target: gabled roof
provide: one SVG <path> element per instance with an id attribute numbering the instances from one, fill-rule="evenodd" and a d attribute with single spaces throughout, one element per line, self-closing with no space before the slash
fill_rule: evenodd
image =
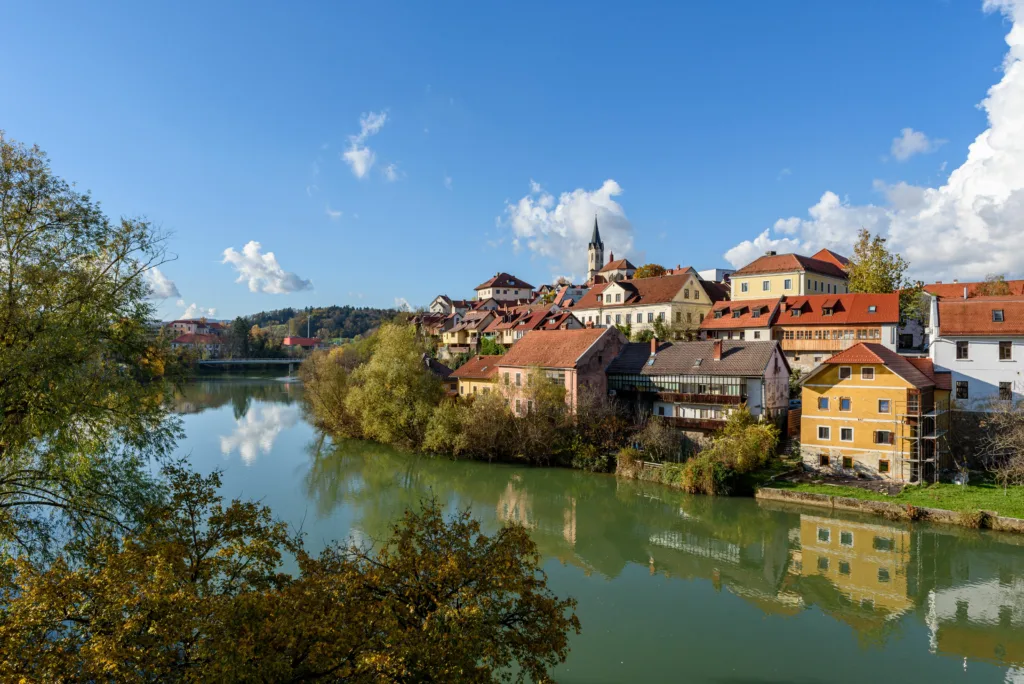
<path id="1" fill-rule="evenodd" d="M 829 325 L 894 324 L 899 322 L 899 295 L 895 293 L 883 294 L 850 293 L 784 297 L 774 325 Z M 826 315 L 825 311 L 830 309 L 832 314 Z M 793 310 L 799 311 L 799 315 L 793 315 Z"/>
<path id="2" fill-rule="evenodd" d="M 497 363 L 502 357 L 499 355 L 477 355 L 452 372 L 451 377 L 455 377 L 461 379 L 489 379 L 494 377 L 497 372 L 498 367 Z"/>
<path id="3" fill-rule="evenodd" d="M 940 298 L 963 298 L 965 287 L 970 298 L 977 297 L 979 288 L 987 283 L 981 282 L 954 282 L 952 283 L 937 283 L 927 284 L 923 286 L 924 291 Z M 1024 296 L 1024 280 L 1005 280 L 1010 296 Z"/>
<path id="4" fill-rule="evenodd" d="M 457 332 L 463 330 L 476 330 L 487 325 L 490 321 L 490 317 L 494 315 L 492 311 L 486 310 L 475 310 L 467 312 L 459 323 L 451 328 L 448 332 Z"/>
<path id="5" fill-rule="evenodd" d="M 572 330 L 535 330 L 528 333 L 513 346 L 511 350 L 504 355 L 498 365 L 502 367 L 526 367 L 537 366 L 545 368 L 575 368 L 578 361 L 593 345 L 606 335 L 623 335 L 616 328 L 585 328 Z"/>
<path id="6" fill-rule="evenodd" d="M 629 343 L 607 369 L 607 374 L 644 375 L 701 375 L 758 377 L 762 376 L 775 353 L 781 347 L 777 341 L 695 341 L 689 342 L 660 343 L 651 363 L 650 343 Z M 721 359 L 717 361 L 713 359 L 715 344 L 722 344 Z M 785 364 L 785 357 L 780 352 L 779 356 Z"/>
<path id="7" fill-rule="evenodd" d="M 532 290 L 533 286 L 518 278 L 507 273 L 499 272 L 493 277 L 473 289 L 478 290 L 494 287 L 503 287 L 523 289 L 523 288 Z"/>
<path id="8" fill-rule="evenodd" d="M 765 327 L 769 327 L 776 319 L 781 298 L 731 301 L 720 301 L 715 304 L 712 310 L 704 318 L 700 326 L 701 330 L 714 330 Z M 738 311 L 740 315 L 737 318 L 734 314 Z"/>
<path id="9" fill-rule="evenodd" d="M 712 302 L 717 302 L 729 299 L 730 295 L 730 286 L 725 283 L 705 280 L 701 278 L 700 282 Z"/>
<path id="10" fill-rule="evenodd" d="M 823 248 L 811 256 L 811 258 L 832 263 L 840 268 L 844 269 L 849 265 L 850 261 L 847 257 L 841 255 L 826 248 Z"/>
<path id="11" fill-rule="evenodd" d="M 795 254 L 782 254 L 780 255 L 764 255 L 736 271 L 732 276 L 739 276 L 770 273 L 780 273 L 798 271 L 805 271 L 838 278 L 846 279 L 847 275 L 845 271 L 831 262 Z"/>
<path id="12" fill-rule="evenodd" d="M 636 270 L 636 267 L 627 259 L 623 258 L 618 260 L 610 261 L 602 268 L 598 271 L 602 273 L 616 270 Z"/>
<path id="13" fill-rule="evenodd" d="M 935 370 L 933 362 L 929 357 L 903 357 L 913 365 L 934 383 L 937 389 L 950 391 L 952 389 L 951 371 L 939 371 Z"/>
<path id="14" fill-rule="evenodd" d="M 917 388 L 921 389 L 936 386 L 935 381 L 930 378 L 906 357 L 902 356 L 878 343 L 859 343 L 825 360 L 823 364 L 837 365 L 848 364 L 881 364 Z"/>
<path id="15" fill-rule="evenodd" d="M 938 304 L 938 320 L 940 336 L 1024 336 L 1024 297 L 976 297 L 965 300 L 961 299 L 939 299 Z M 993 311 L 1003 311 L 1003 322 L 997 322 L 993 320 Z"/>
<path id="16" fill-rule="evenodd" d="M 631 306 L 671 302 L 689 280 L 690 275 L 673 275 L 648 278 L 616 281 L 615 283 L 604 283 L 593 286 L 576 304 L 574 309 L 622 306 Z M 605 290 L 614 285 L 624 288 L 626 295 L 623 302 L 606 304 L 602 301 Z"/>
<path id="17" fill-rule="evenodd" d="M 180 344 L 221 344 L 221 339 L 217 335 L 209 334 L 197 334 L 192 333 L 188 334 L 184 334 L 174 339 L 171 343 Z"/>
<path id="18" fill-rule="evenodd" d="M 447 379 L 453 372 L 448 366 L 432 358 L 425 353 L 422 356 L 422 361 L 424 365 L 429 372 L 442 379 Z"/>

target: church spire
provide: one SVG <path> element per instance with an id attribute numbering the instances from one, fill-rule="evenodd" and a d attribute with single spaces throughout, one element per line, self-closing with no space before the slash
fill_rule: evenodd
<path id="1" fill-rule="evenodd" d="M 594 228 L 593 231 L 592 238 L 589 244 L 603 247 L 603 242 L 602 244 L 599 231 L 597 215 L 595 214 Z"/>

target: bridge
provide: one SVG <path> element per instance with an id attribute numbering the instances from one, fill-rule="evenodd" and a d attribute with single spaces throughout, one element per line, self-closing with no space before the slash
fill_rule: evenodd
<path id="1" fill-rule="evenodd" d="M 197 361 L 200 367 L 226 367 L 249 366 L 287 366 L 290 374 L 293 368 L 301 364 L 303 360 L 302 358 L 248 358 L 246 359 L 205 359 Z"/>

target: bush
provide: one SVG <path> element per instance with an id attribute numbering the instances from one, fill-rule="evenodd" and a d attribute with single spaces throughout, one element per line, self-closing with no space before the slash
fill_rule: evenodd
<path id="1" fill-rule="evenodd" d="M 571 449 L 572 455 L 571 466 L 576 469 L 592 472 L 606 473 L 612 470 L 613 461 L 609 455 L 601 452 L 599 448 L 592 444 L 584 443 L 577 438 L 574 442 Z"/>
<path id="2" fill-rule="evenodd" d="M 774 455 L 778 444 L 780 431 L 774 424 L 757 422 L 744 406 L 730 414 L 725 427 L 701 453 L 715 459 L 739 475 L 765 467 Z"/>
<path id="3" fill-rule="evenodd" d="M 642 456 L 638 450 L 630 447 L 627 447 L 620 450 L 616 457 L 616 474 L 628 478 L 636 478 L 642 466 Z"/>
<path id="4" fill-rule="evenodd" d="M 647 421 L 644 427 L 636 436 L 636 440 L 640 445 L 648 461 L 658 462 L 671 460 L 678 461 L 681 454 L 683 442 L 682 434 L 677 430 L 670 427 L 662 420 L 651 416 Z"/>
<path id="5" fill-rule="evenodd" d="M 685 491 L 692 494 L 723 495 L 728 493 L 728 480 L 730 476 L 729 470 L 713 453 L 703 452 L 685 463 L 682 467 L 680 487 Z"/>
<path id="6" fill-rule="evenodd" d="M 469 409 L 466 405 L 455 401 L 445 400 L 435 408 L 427 425 L 422 446 L 424 450 L 431 452 L 458 456 L 466 451 L 467 441 L 464 429 L 464 422 Z"/>

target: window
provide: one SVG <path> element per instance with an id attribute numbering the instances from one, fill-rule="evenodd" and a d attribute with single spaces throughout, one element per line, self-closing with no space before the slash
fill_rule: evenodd
<path id="1" fill-rule="evenodd" d="M 895 544 L 893 538 L 886 538 L 875 536 L 872 543 L 872 549 L 880 551 L 893 551 Z"/>
<path id="2" fill-rule="evenodd" d="M 890 445 L 894 444 L 894 434 L 892 431 L 884 430 L 876 430 L 874 433 L 874 444 Z"/>
<path id="3" fill-rule="evenodd" d="M 868 308 L 868 313 L 869 313 L 873 314 L 877 312 L 877 308 L 876 305 L 869 305 Z"/>
<path id="4" fill-rule="evenodd" d="M 615 317 L 615 321 L 616 325 L 620 324 L 621 322 L 621 314 L 616 314 Z"/>
<path id="5" fill-rule="evenodd" d="M 658 315 L 658 319 L 662 321 L 666 320 L 665 319 L 665 313 L 663 312 L 659 312 Z"/>
<path id="6" fill-rule="evenodd" d="M 658 415 L 660 416 L 664 416 L 665 414 L 665 407 L 661 405 L 659 405 L 658 410 Z"/>
<path id="7" fill-rule="evenodd" d="M 878 413 L 887 414 L 891 412 L 891 400 L 887 399 L 878 399 Z"/>
<path id="8" fill-rule="evenodd" d="M 889 473 L 889 460 L 879 460 L 878 465 L 878 469 L 879 473 Z"/>
<path id="9" fill-rule="evenodd" d="M 742 282 L 741 285 L 741 292 L 748 292 L 748 283 L 746 282 Z"/>
<path id="10" fill-rule="evenodd" d="M 700 290 L 695 288 L 693 296 L 694 300 L 700 299 L 699 298 Z"/>
<path id="11" fill-rule="evenodd" d="M 761 332 L 759 331 L 754 331 L 753 334 L 753 339 L 760 339 L 761 337 Z"/>
<path id="12" fill-rule="evenodd" d="M 771 287 L 771 283 L 770 280 L 764 280 L 762 283 L 762 290 L 765 291 L 770 291 Z"/>
<path id="13" fill-rule="evenodd" d="M 849 427 L 841 427 L 840 430 L 840 441 L 852 442 L 854 438 L 854 429 Z"/>
<path id="14" fill-rule="evenodd" d="M 733 309 L 732 316 L 735 320 L 741 317 L 742 311 L 738 309 L 734 310 Z"/>
<path id="15" fill-rule="evenodd" d="M 690 290 L 688 289 L 684 289 L 684 299 L 689 299 L 690 297 Z"/>
<path id="16" fill-rule="evenodd" d="M 874 380 L 875 373 L 875 369 L 871 366 L 861 367 L 861 379 L 869 381 Z"/>
<path id="17" fill-rule="evenodd" d="M 888 583 L 890 580 L 890 574 L 887 568 L 879 568 L 877 575 L 879 583 Z"/>
<path id="18" fill-rule="evenodd" d="M 1012 360 L 1012 341 L 1001 341 L 998 343 L 999 353 L 999 361 Z"/>
<path id="19" fill-rule="evenodd" d="M 677 312 L 679 311 L 675 312 L 675 320 L 677 323 L 681 322 L 681 312 Z"/>
<path id="20" fill-rule="evenodd" d="M 626 314 L 625 317 L 625 321 L 627 325 L 631 323 L 631 314 Z"/>
<path id="21" fill-rule="evenodd" d="M 504 381 L 505 385 L 508 385 L 510 380 L 510 373 L 506 371 L 505 373 L 504 371 Z"/>
<path id="22" fill-rule="evenodd" d="M 830 427 L 826 426 L 818 426 L 818 439 L 822 441 L 830 441 Z"/>
<path id="23" fill-rule="evenodd" d="M 465 392 L 465 386 L 460 385 L 459 389 L 459 393 L 462 394 L 466 393 Z"/>
<path id="24" fill-rule="evenodd" d="M 686 317 L 687 322 L 688 324 L 692 324 L 692 312 L 687 312 Z"/>
<path id="25" fill-rule="evenodd" d="M 785 279 L 784 282 L 784 290 L 788 290 L 792 289 L 792 280 L 790 279 Z"/>
<path id="26" fill-rule="evenodd" d="M 605 294 L 605 302 L 607 303 L 611 303 L 612 301 L 612 296 L 611 294 L 607 294 L 606 296 Z"/>
<path id="27" fill-rule="evenodd" d="M 838 376 L 840 380 L 843 380 L 852 378 L 852 367 L 844 366 L 840 366 Z"/>
<path id="28" fill-rule="evenodd" d="M 907 412 L 913 414 L 917 414 L 919 411 L 920 399 L 920 395 L 917 393 L 908 393 L 907 398 Z"/>
<path id="29" fill-rule="evenodd" d="M 825 543 L 830 543 L 830 529 L 826 528 L 819 527 L 817 530 L 817 537 L 818 541 Z"/>
<path id="30" fill-rule="evenodd" d="M 516 399 L 515 404 L 516 409 L 515 410 L 518 415 L 521 411 L 521 401 L 520 399 Z"/>
<path id="31" fill-rule="evenodd" d="M 515 375 L 515 382 L 516 386 L 521 386 L 521 374 L 517 372 Z"/>
<path id="32" fill-rule="evenodd" d="M 840 540 L 840 544 L 844 546 L 853 546 L 854 540 L 853 533 L 849 531 L 841 531 Z"/>
<path id="33" fill-rule="evenodd" d="M 648 312 L 647 317 L 647 322 L 649 323 L 653 322 L 653 312 Z"/>
<path id="34" fill-rule="evenodd" d="M 849 561 L 840 561 L 839 566 L 839 573 L 843 575 L 850 575 L 851 571 L 851 567 Z"/>
<path id="35" fill-rule="evenodd" d="M 968 399 L 968 381 L 962 381 L 958 380 L 955 384 L 955 395 L 957 399 Z"/>
<path id="36" fill-rule="evenodd" d="M 814 291 L 818 291 L 818 281 L 814 281 L 813 284 L 813 289 Z"/>
<path id="37" fill-rule="evenodd" d="M 533 404 L 532 400 L 528 400 L 527 403 L 527 413 L 531 413 Z"/>
<path id="38" fill-rule="evenodd" d="M 817 562 L 817 567 L 819 571 L 823 572 L 827 572 L 829 568 L 829 558 L 824 556 L 819 556 Z"/>
<path id="39" fill-rule="evenodd" d="M 829 456 L 823 453 L 818 455 L 818 461 L 819 467 L 829 467 Z"/>
<path id="40" fill-rule="evenodd" d="M 853 469 L 854 465 L 853 462 L 853 458 L 849 456 L 842 456 L 842 467 L 845 469 Z"/>
<path id="41" fill-rule="evenodd" d="M 969 343 L 966 341 L 956 341 L 956 360 L 965 360 L 969 359 Z"/>
<path id="42" fill-rule="evenodd" d="M 617 303 L 621 302 L 621 293 L 616 293 L 615 296 L 615 302 Z"/>
<path id="43" fill-rule="evenodd" d="M 829 410 L 829 397 L 819 397 L 817 403 L 818 410 L 827 411 Z"/>
<path id="44" fill-rule="evenodd" d="M 839 410 L 847 412 L 852 410 L 852 399 L 848 397 L 841 397 L 839 404 Z"/>
<path id="45" fill-rule="evenodd" d="M 992 312 L 992 322 L 1000 322 L 998 323 L 1004 322 L 1004 310 L 998 309 L 993 309 Z"/>
<path id="46" fill-rule="evenodd" d="M 1013 391 L 1011 382 L 999 382 L 999 399 L 1005 401 L 1012 401 L 1013 397 Z"/>

